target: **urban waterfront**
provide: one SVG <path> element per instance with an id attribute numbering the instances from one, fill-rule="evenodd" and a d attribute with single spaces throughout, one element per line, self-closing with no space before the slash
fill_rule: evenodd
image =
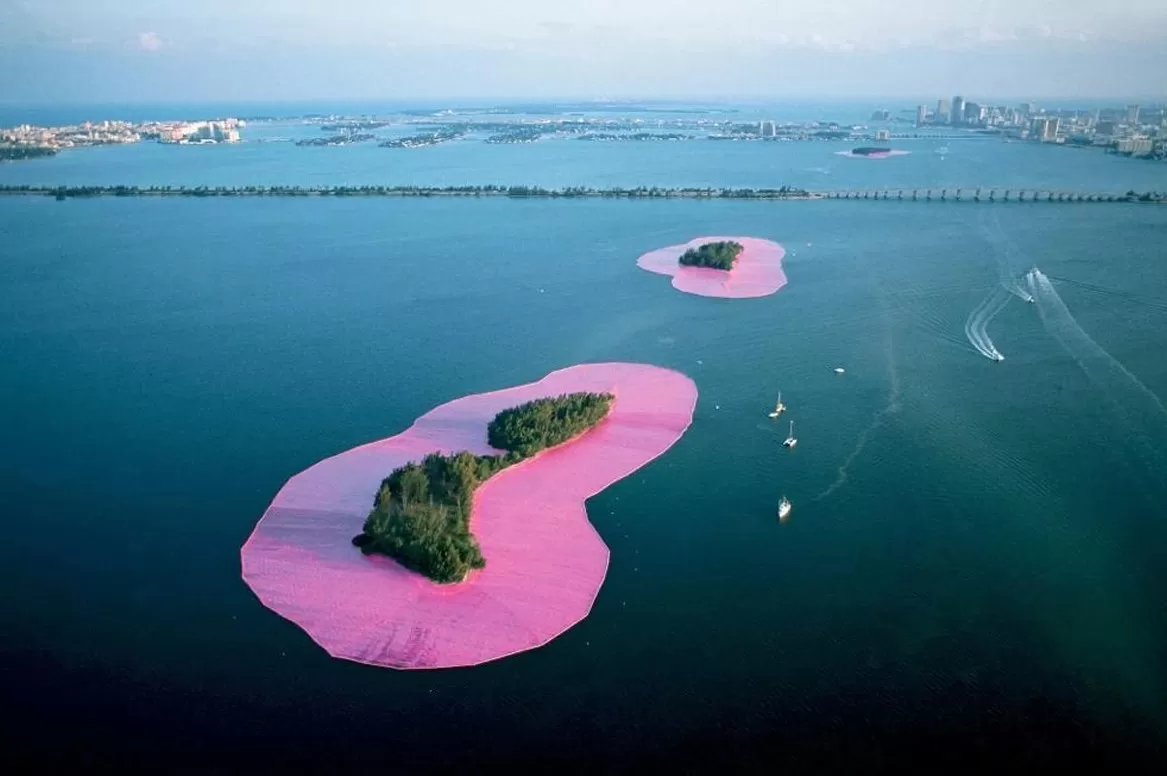
<path id="1" fill-rule="evenodd" d="M 5 685 L 23 712 L 9 733 L 32 737 L 48 719 L 78 745 L 147 761 L 188 749 L 191 768 L 221 761 L 267 767 L 337 769 L 363 760 L 356 741 L 370 726 L 409 732 L 388 736 L 397 770 L 470 769 L 479 761 L 564 768 L 714 764 L 726 746 L 756 752 L 756 764 L 913 748 L 921 731 L 941 742 L 1020 735 L 1071 755 L 1105 749 L 1151 765 L 1167 745 L 1167 627 L 1157 613 L 1165 592 L 1167 416 L 1157 398 L 1167 393 L 1167 275 L 1158 252 L 1165 207 L 923 206 L 891 199 L 760 202 L 727 199 L 228 197 L 0 197 L 0 342 L 8 367 L 0 384 L 0 419 L 8 433 L 1 470 L 14 518 L 0 552 L 0 584 L 19 592 L 3 602 Z M 452 398 L 528 382 L 569 364 L 614 360 L 652 363 L 688 374 L 701 391 L 692 428 L 665 456 L 588 501 L 588 515 L 612 553 L 607 579 L 589 617 L 546 647 L 473 669 L 400 674 L 332 660 L 297 628 L 262 607 L 240 579 L 239 548 L 284 480 L 322 458 L 404 429 L 419 415 Z M 454 141 L 423 149 L 306 148 L 245 137 L 239 144 L 192 148 L 149 143 L 65 150 L 54 157 L 0 166 L 0 186 L 387 186 L 798 187 L 813 191 L 1035 190 L 1115 193 L 1167 191 L 1167 165 L 1097 151 L 986 138 L 897 140 L 911 155 L 875 161 L 837 156 L 852 143 L 581 143 L 559 138 L 526 145 Z M 707 234 L 747 234 L 783 244 L 788 286 L 763 300 L 710 300 L 681 294 L 635 265 L 638 255 Z M 996 288 L 1021 288 L 1037 266 L 1055 289 L 1030 305 L 1015 296 L 986 327 L 1004 362 L 978 353 L 975 311 Z M 785 429 L 765 417 L 779 389 L 801 429 L 796 452 L 781 448 Z M 781 526 L 773 512 L 784 493 L 797 507 Z M 319 135 L 272 124 L 263 133 Z"/>

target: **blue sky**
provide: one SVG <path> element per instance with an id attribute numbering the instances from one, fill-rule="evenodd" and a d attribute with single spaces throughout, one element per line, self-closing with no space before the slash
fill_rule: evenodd
<path id="1" fill-rule="evenodd" d="M 958 93 L 989 98 L 1162 96 L 1167 89 L 1167 2 L 1161 0 L 616 0 L 29 0 L 0 0 L 0 102 L 155 101 L 572 97 L 753 98 L 918 97 Z"/>

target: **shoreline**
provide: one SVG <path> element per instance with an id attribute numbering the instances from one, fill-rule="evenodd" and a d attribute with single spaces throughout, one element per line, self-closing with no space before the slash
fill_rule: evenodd
<path id="1" fill-rule="evenodd" d="M 787 252 L 781 244 L 761 238 L 738 236 L 706 236 L 692 239 L 686 243 L 662 247 L 641 255 L 636 262 L 638 267 L 652 273 L 671 277 L 671 285 L 675 290 L 698 296 L 731 299 L 759 298 L 772 295 L 785 287 L 788 281 L 781 264 Z M 731 241 L 742 245 L 743 250 L 730 270 L 679 265 L 679 258 L 685 251 L 711 242 Z"/>
<path id="2" fill-rule="evenodd" d="M 697 399 L 696 384 L 680 372 L 645 364 L 596 362 L 556 370 L 535 382 L 462 397 L 429 410 L 401 433 L 329 456 L 289 479 L 277 493 L 240 551 L 243 579 L 264 606 L 297 625 L 332 657 L 394 669 L 452 668 L 477 665 L 545 645 L 587 617 L 606 576 L 610 551 L 587 515 L 586 500 L 667 452 L 690 426 Z M 591 430 L 490 477 L 474 493 L 471 524 L 488 564 L 456 584 L 437 584 L 383 556 L 366 556 L 351 545 L 351 535 L 359 531 L 378 483 L 392 469 L 432 451 L 490 453 L 485 428 L 498 411 L 531 399 L 583 390 L 612 392 L 617 398 L 606 418 Z"/>
<path id="3" fill-rule="evenodd" d="M 0 196 L 52 197 L 57 200 L 111 197 L 249 198 L 258 197 L 288 198 L 305 197 L 372 197 L 425 198 L 440 197 L 534 199 L 652 199 L 788 201 L 855 200 L 1004 203 L 1037 202 L 1087 204 L 1167 204 L 1167 193 L 1153 192 L 1116 193 L 1112 192 L 1060 192 L 1055 190 L 1011 189 L 968 186 L 947 189 L 920 187 L 908 188 L 847 189 L 814 191 L 786 187 L 774 188 L 615 187 L 611 188 L 572 187 L 552 188 L 533 186 L 474 185 L 437 187 L 415 186 L 140 186 L 114 185 L 84 186 L 0 185 Z M 982 197 L 967 196 L 975 191 L 981 191 Z M 958 196 L 946 197 L 944 192 L 954 192 Z"/>

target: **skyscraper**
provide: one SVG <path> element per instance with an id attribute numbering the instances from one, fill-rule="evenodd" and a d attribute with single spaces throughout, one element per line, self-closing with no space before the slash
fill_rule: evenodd
<path id="1" fill-rule="evenodd" d="M 1140 107 L 1138 104 L 1127 105 L 1126 123 L 1131 124 L 1135 124 L 1139 123 Z"/>
<path id="2" fill-rule="evenodd" d="M 950 119 L 949 100 L 942 98 L 938 100 L 935 115 L 935 119 L 936 123 L 948 123 Z"/>
<path id="3" fill-rule="evenodd" d="M 927 109 L 925 105 L 922 104 L 917 106 L 916 119 L 916 126 L 920 127 L 925 125 L 927 117 Z"/>
<path id="4" fill-rule="evenodd" d="M 951 123 L 955 125 L 963 122 L 965 107 L 965 101 L 963 97 L 959 96 L 955 96 L 952 100 L 951 117 Z"/>

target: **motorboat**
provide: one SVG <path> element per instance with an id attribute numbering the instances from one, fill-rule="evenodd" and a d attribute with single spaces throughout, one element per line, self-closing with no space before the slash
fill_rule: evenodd
<path id="1" fill-rule="evenodd" d="M 778 507 L 778 516 L 780 520 L 784 520 L 788 516 L 792 509 L 792 503 L 784 496 L 783 496 Z"/>

